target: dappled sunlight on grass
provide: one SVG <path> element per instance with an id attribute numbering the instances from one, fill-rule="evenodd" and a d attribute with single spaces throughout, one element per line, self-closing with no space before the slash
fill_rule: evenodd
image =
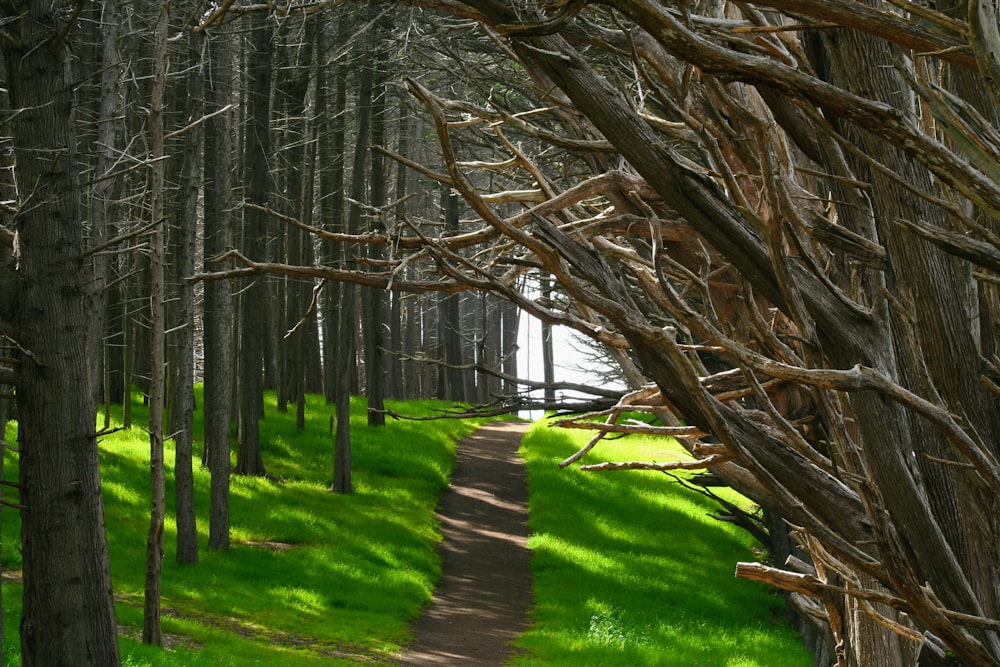
<path id="1" fill-rule="evenodd" d="M 514 661 L 518 665 L 546 665 L 553 664 L 777 667 L 810 665 L 812 660 L 785 622 L 782 600 L 764 586 L 733 578 L 736 561 L 753 559 L 751 537 L 706 515 L 717 509 L 709 499 L 685 490 L 661 472 L 586 473 L 573 468 L 560 470 L 556 464 L 586 442 L 587 435 L 534 426 L 521 448 L 529 467 L 531 541 L 536 601 L 532 628 L 517 642 L 527 653 Z M 602 460 L 671 460 L 684 455 L 680 449 L 668 451 L 662 441 L 628 438 L 603 443 L 582 462 L 593 463 Z"/>
<path id="2" fill-rule="evenodd" d="M 118 502 L 124 505 L 131 505 L 137 507 L 148 505 L 148 499 L 143 497 L 134 489 L 128 487 L 120 482 L 113 480 L 104 480 L 103 486 L 106 496 L 112 497 Z"/>
<path id="3" fill-rule="evenodd" d="M 284 586 L 278 586 L 272 588 L 268 593 L 271 598 L 276 600 L 287 609 L 296 613 L 317 616 L 328 613 L 328 609 L 322 597 L 315 591 L 300 587 Z"/>
<path id="4" fill-rule="evenodd" d="M 222 553 L 207 549 L 210 473 L 200 465 L 201 412 L 196 412 L 194 473 L 200 556 L 198 566 L 180 566 L 175 562 L 176 528 L 174 520 L 173 441 L 165 442 L 167 511 L 162 592 L 165 632 L 178 634 L 191 642 L 168 651 L 143 646 L 125 636 L 122 651 L 130 665 L 313 665 L 320 656 L 326 664 L 356 664 L 349 656 L 387 656 L 409 638 L 409 623 L 429 600 L 441 568 L 435 542 L 441 538 L 433 513 L 452 470 L 456 439 L 472 432 L 481 421 L 389 421 L 383 429 L 367 427 L 364 400 L 352 399 L 353 495 L 331 494 L 333 438 L 328 429 L 333 409 L 319 396 L 308 397 L 305 430 L 296 430 L 294 413 L 278 414 L 271 394 L 265 396 L 266 416 L 260 423 L 266 477 L 231 477 L 231 550 Z M 146 537 L 149 526 L 149 435 L 135 426 L 103 437 L 100 443 L 106 518 L 119 622 L 132 633 L 141 629 Z M 20 567 L 18 521 L 9 519 L 3 522 L 4 566 Z M 440 404 L 428 401 L 390 402 L 390 408 L 406 414 L 427 414 Z M 5 599 L 8 627 L 17 628 L 19 609 L 10 601 L 21 597 L 16 589 Z M 146 413 L 136 392 L 133 410 L 137 424 L 144 423 Z M 16 477 L 16 458 L 8 454 L 6 478 Z M 120 425 L 120 407 L 111 421 Z"/>

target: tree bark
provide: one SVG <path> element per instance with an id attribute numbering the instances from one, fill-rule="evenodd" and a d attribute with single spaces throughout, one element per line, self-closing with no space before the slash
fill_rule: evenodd
<path id="1" fill-rule="evenodd" d="M 546 385 L 544 392 L 544 400 L 548 403 L 555 403 L 555 391 L 552 386 L 555 381 L 555 373 L 553 331 L 551 323 L 543 321 L 541 329 L 541 337 L 543 372 L 543 378 Z M 552 295 L 552 287 L 550 277 L 543 274 L 540 278 L 541 299 L 547 303 L 551 301 Z"/>
<path id="2" fill-rule="evenodd" d="M 932 462 L 949 456 L 951 445 L 921 418 L 898 408 L 888 412 L 883 404 L 867 406 L 870 396 L 853 396 L 856 412 L 872 417 L 858 422 L 871 461 L 888 464 L 893 458 L 886 455 L 884 429 L 899 433 L 899 451 L 915 456 L 916 471 L 909 464 L 873 465 L 872 472 L 890 512 L 907 523 L 902 537 L 913 556 L 919 581 L 939 580 L 939 596 L 951 608 L 996 618 L 1000 615 L 997 596 L 1000 580 L 992 563 L 997 562 L 996 526 L 976 509 L 987 490 L 959 470 Z M 919 386 L 927 372 L 946 404 L 961 405 L 979 433 L 1000 433 L 996 401 L 988 399 L 979 382 L 979 357 L 950 260 L 944 252 L 897 225 L 879 224 L 878 233 L 892 262 L 886 286 L 894 292 L 908 291 L 919 316 L 914 319 L 923 358 L 917 359 L 909 349 L 910 330 L 896 317 L 889 320 L 893 327 L 881 331 L 879 367 L 906 386 Z M 828 46 L 832 80 L 843 87 L 915 114 L 915 109 L 898 93 L 906 84 L 891 66 L 891 55 L 877 39 L 850 32 Z M 877 223 L 898 217 L 908 220 L 928 220 L 944 227 L 943 214 L 913 197 L 894 179 L 870 173 L 873 214 Z M 861 130 L 844 129 L 867 156 L 874 157 L 918 189 L 930 190 L 933 186 L 926 172 L 892 145 Z M 980 637 L 1000 659 L 1000 642 L 989 633 Z M 900 484 L 901 474 L 914 478 L 909 484 Z M 830 355 L 836 360 L 843 353 L 831 347 Z M 930 505 L 924 510 L 917 496 L 923 496 Z M 917 507 L 931 516 L 913 516 Z M 843 355 L 841 364 L 855 358 L 850 353 Z M 993 442 L 993 456 L 999 454 Z"/>
<path id="3" fill-rule="evenodd" d="M 205 461 L 211 473 L 209 524 L 209 547 L 218 550 L 227 550 L 230 544 L 229 526 L 230 436 L 232 392 L 233 328 L 233 306 L 229 281 L 205 282 L 204 329 L 204 433 Z M 233 152 L 232 112 L 224 111 L 205 122 L 205 226 L 204 253 L 206 269 L 217 268 L 213 260 L 232 247 L 231 225 Z M 213 113 L 225 109 L 232 101 L 232 37 L 223 29 L 216 32 L 209 41 L 210 74 L 208 78 L 208 103 Z"/>
<path id="4" fill-rule="evenodd" d="M 251 14 L 252 50 L 250 54 L 247 75 L 251 83 L 248 100 L 250 124 L 245 140 L 245 163 L 248 201 L 257 205 L 244 212 L 243 244 L 249 257 L 261 259 L 266 257 L 266 214 L 259 207 L 266 207 L 270 191 L 268 167 L 270 156 L 270 113 L 272 38 L 270 19 L 265 13 Z M 263 415 L 263 383 L 264 361 L 263 339 L 266 334 L 265 319 L 265 303 L 266 291 L 260 282 L 254 281 L 242 291 L 240 313 L 239 380 L 239 421 L 236 472 L 243 475 L 261 476 L 265 474 L 260 438 L 259 421 Z"/>
<path id="5" fill-rule="evenodd" d="M 386 291 L 370 288 L 361 288 L 366 381 L 367 418 L 369 426 L 384 426 L 385 373 L 384 332 L 386 325 Z M 371 34 L 371 39 L 374 43 L 370 62 L 372 81 L 371 99 L 368 105 L 370 109 L 370 139 L 364 138 L 374 146 L 384 148 L 388 121 L 387 112 L 388 47 L 393 18 L 390 8 L 383 8 Z M 376 150 L 370 153 L 369 205 L 380 212 L 386 204 L 387 190 L 387 177 L 383 154 Z M 381 246 L 370 246 L 368 252 L 370 261 L 377 265 L 385 260 L 385 252 Z M 386 232 L 384 219 L 373 219 L 373 231 Z"/>
<path id="6" fill-rule="evenodd" d="M 169 13 L 169 4 L 163 4 L 160 10 L 154 33 L 154 68 L 149 117 L 152 171 L 150 199 L 151 222 L 153 226 L 150 237 L 150 331 L 151 349 L 149 389 L 149 420 L 151 495 L 150 523 L 146 548 L 146 569 L 144 595 L 143 643 L 155 645 L 162 645 L 161 609 L 162 562 L 164 553 L 165 493 L 164 437 L 165 367 L 165 239 L 167 230 L 164 216 L 165 172 L 164 122 L 163 117 L 168 64 L 166 51 Z"/>
<path id="7" fill-rule="evenodd" d="M 351 493 L 350 397 L 353 378 L 357 372 L 357 357 L 356 336 L 359 319 L 357 286 L 350 284 L 343 287 L 340 309 L 337 373 L 336 430 L 334 448 L 334 476 L 333 491 L 337 493 Z M 371 132 L 371 110 L 375 79 L 373 61 L 374 45 L 369 41 L 363 53 L 358 85 L 357 126 L 351 173 L 350 196 L 347 219 L 348 232 L 355 235 L 361 231 L 363 213 L 361 204 L 366 198 L 366 180 Z M 357 249 L 353 247 L 347 250 L 346 267 L 358 266 Z M 370 22 L 378 16 L 379 7 L 375 0 L 370 0 L 367 9 L 367 18 Z"/>
<path id="8" fill-rule="evenodd" d="M 94 164 L 96 179 L 91 191 L 91 247 L 97 247 L 117 233 L 120 206 L 121 179 L 108 177 L 118 161 L 123 136 L 122 117 L 124 113 L 123 85 L 123 69 L 119 52 L 119 40 L 121 16 L 118 0 L 110 0 L 101 5 L 100 19 L 101 49 L 101 72 L 97 131 L 94 149 L 96 156 Z M 104 400 L 111 402 L 108 382 L 101 393 L 99 383 L 105 374 L 99 371 L 109 364 L 112 354 L 110 342 L 105 342 L 105 318 L 110 300 L 107 291 L 110 263 L 106 257 L 99 253 L 94 258 L 95 308 L 100 310 L 102 317 L 92 331 L 88 357 L 98 370 L 93 374 L 95 383 L 94 392 L 104 394 Z"/>
<path id="9" fill-rule="evenodd" d="M 181 194 L 183 199 L 173 238 L 174 282 L 179 293 L 175 305 L 178 322 L 171 327 L 176 329 L 173 340 L 171 429 L 175 445 L 175 508 L 177 532 L 176 559 L 179 564 L 196 564 L 198 560 L 198 539 L 194 499 L 193 450 L 194 374 L 195 305 L 194 286 L 184 280 L 195 273 L 197 227 L 202 183 L 203 125 L 199 123 L 186 130 L 181 170 Z M 203 116 L 204 76 L 203 50 L 207 45 L 200 34 L 191 33 L 189 37 L 187 67 L 187 124 L 193 123 Z"/>
<path id="10" fill-rule="evenodd" d="M 348 63 L 341 57 L 322 69 L 325 85 L 320 85 L 317 105 L 321 110 L 332 104 L 328 112 L 320 114 L 320 122 L 324 128 L 320 133 L 320 150 L 323 227 L 331 231 L 347 232 L 344 193 L 347 114 L 347 81 Z M 345 319 L 339 309 L 344 304 L 342 283 L 330 283 L 324 289 L 323 313 L 324 319 L 323 353 L 324 363 L 324 390 L 328 404 L 335 404 L 339 385 L 340 344 L 343 340 L 339 324 Z M 343 268 L 345 260 L 343 245 L 326 242 L 323 247 L 323 259 L 326 265 Z M 339 14 L 333 42 L 334 49 L 347 42 L 350 32 L 349 13 L 345 11 Z"/>
<path id="11" fill-rule="evenodd" d="M 460 294 L 447 294 L 443 293 L 439 295 L 438 310 L 438 338 L 439 360 L 442 364 L 439 374 L 438 397 L 446 400 L 465 401 L 469 399 L 469 393 L 466 384 L 466 371 L 461 367 L 465 364 L 463 329 L 461 319 Z M 446 232 L 457 233 L 459 222 L 459 198 L 447 188 L 442 190 L 442 210 L 444 217 L 444 227 Z"/>
<path id="12" fill-rule="evenodd" d="M 388 347 L 389 353 L 386 362 L 386 398 L 401 399 L 405 397 L 403 386 L 403 352 L 404 328 L 403 324 L 404 312 L 402 295 L 398 293 L 391 293 L 387 296 L 390 300 L 388 322 L 389 334 Z M 397 204 L 394 211 L 397 226 L 406 218 L 407 206 L 406 200 L 407 195 L 408 171 L 405 164 L 398 162 L 394 176 L 394 197 Z M 401 100 L 398 105 L 397 128 L 397 152 L 402 155 L 408 155 L 410 142 L 409 131 L 409 109 Z"/>
<path id="13" fill-rule="evenodd" d="M 83 228 L 79 213 L 74 104 L 69 45 L 61 9 L 45 1 L 3 3 L 6 16 L 12 18 L 2 45 L 11 107 L 20 111 L 9 122 L 18 166 L 20 211 L 15 220 L 21 251 L 17 274 L 17 318 L 12 322 L 16 338 L 24 350 L 18 396 L 22 517 L 23 605 L 21 628 L 22 662 L 26 667 L 79 664 L 120 665 L 104 519 L 95 424 L 96 407 L 87 347 L 93 321 L 90 267 L 84 256 Z"/>
<path id="14" fill-rule="evenodd" d="M 278 149 L 285 154 L 285 205 L 290 216 L 306 225 L 312 225 L 314 179 L 315 173 L 314 126 L 307 114 L 312 79 L 314 46 L 316 41 L 316 21 L 285 25 L 290 43 L 283 50 L 291 60 L 284 68 L 290 72 L 277 85 L 276 98 L 284 101 L 285 124 L 283 128 L 284 146 Z M 280 342 L 282 365 L 278 390 L 279 411 L 289 401 L 295 403 L 297 428 L 303 429 L 307 369 L 312 344 L 310 302 L 312 284 L 306 279 L 285 277 L 283 288 L 283 324 Z M 312 265 L 312 246 L 308 233 L 298 227 L 288 226 L 284 229 L 286 263 Z"/>
<path id="15" fill-rule="evenodd" d="M 509 300 L 502 299 L 499 304 L 501 311 L 502 343 L 502 371 L 507 378 L 518 378 L 518 338 L 521 313 L 517 306 Z M 516 395 L 520 389 L 518 383 L 512 379 L 505 379 L 503 389 L 504 395 Z"/>

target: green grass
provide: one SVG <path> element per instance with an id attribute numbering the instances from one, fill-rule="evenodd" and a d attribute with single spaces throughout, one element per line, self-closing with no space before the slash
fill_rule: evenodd
<path id="1" fill-rule="evenodd" d="M 309 396 L 306 430 L 297 432 L 293 414 L 278 414 L 270 394 L 261 433 L 268 478 L 232 477 L 231 500 L 232 550 L 222 553 L 207 550 L 208 472 L 195 463 L 195 479 L 201 564 L 179 567 L 175 561 L 176 530 L 173 520 L 173 441 L 166 442 L 168 515 L 163 576 L 164 627 L 170 649 L 147 647 L 140 643 L 149 504 L 148 435 L 138 427 L 112 434 L 100 442 L 112 576 L 117 600 L 116 612 L 123 629 L 121 644 L 124 663 L 133 666 L 261 665 L 352 664 L 352 655 L 385 659 L 410 639 L 409 624 L 429 600 L 441 568 L 435 545 L 440 536 L 433 514 L 451 472 L 455 441 L 476 428 L 476 422 L 448 420 L 414 422 L 390 420 L 383 430 L 366 426 L 363 400 L 352 403 L 353 494 L 345 497 L 328 492 L 332 475 L 332 437 L 328 432 L 331 409 L 321 397 Z M 20 604 L 20 587 L 9 583 L 4 586 L 5 654 L 8 665 L 21 664 L 16 654 Z M 2 561 L 5 569 L 20 568 L 17 514 L 4 512 Z M 406 414 L 428 414 L 436 403 L 409 401 L 388 406 Z M 8 455 L 6 478 L 16 478 L 16 459 Z M 136 423 L 145 422 L 146 412 L 135 402 Z M 200 413 L 196 413 L 196 439 L 201 435 Z M 15 438 L 13 422 L 7 438 Z"/>
<path id="2" fill-rule="evenodd" d="M 585 443 L 589 434 L 550 429 L 541 421 L 530 430 L 520 450 L 529 470 L 531 540 L 535 603 L 532 626 L 516 644 L 524 653 L 512 663 L 521 666 L 546 665 L 647 665 L 689 667 L 805 667 L 813 663 L 798 635 L 787 626 L 782 600 L 763 585 L 734 578 L 735 562 L 754 559 L 753 541 L 746 533 L 706 516 L 719 508 L 707 499 L 680 486 L 659 472 L 581 472 L 574 467 L 559 470 L 556 464 Z M 674 460 L 684 454 L 679 447 L 657 440 L 632 437 L 602 443 L 581 462 L 590 464 L 602 460 Z"/>
<path id="3" fill-rule="evenodd" d="M 110 435 L 100 442 L 111 563 L 124 664 L 133 667 L 171 667 L 385 663 L 410 637 L 409 624 L 429 600 L 440 570 L 434 509 L 451 473 L 455 441 L 475 428 L 477 423 L 454 421 L 390 421 L 384 430 L 365 425 L 363 400 L 353 404 L 352 426 L 355 495 L 341 497 L 328 492 L 332 471 L 332 438 L 328 432 L 330 409 L 319 397 L 310 397 L 305 432 L 296 431 L 292 414 L 278 414 L 271 395 L 262 429 L 268 478 L 232 478 L 232 550 L 223 554 L 206 549 L 209 475 L 195 465 L 201 563 L 195 567 L 175 564 L 175 526 L 168 518 L 163 583 L 165 649 L 139 643 L 149 504 L 148 437 L 139 427 Z M 754 558 L 751 540 L 739 530 L 706 517 L 713 504 L 658 473 L 587 473 L 555 466 L 587 436 L 548 429 L 542 423 L 531 430 L 522 451 L 529 464 L 535 602 L 533 627 L 516 643 L 523 652 L 516 665 L 642 665 L 728 667 L 808 666 L 812 661 L 785 622 L 782 601 L 766 587 L 733 578 L 734 562 Z M 680 450 L 662 451 L 663 442 L 631 438 L 600 445 L 601 458 L 669 460 Z M 4 584 L 5 664 L 19 665 L 17 628 L 20 614 L 20 586 Z M 20 568 L 17 513 L 4 511 L 2 564 L 6 570 Z M 390 405 L 407 414 L 427 413 L 437 405 L 429 401 Z M 168 516 L 173 513 L 172 442 L 168 441 Z M 8 454 L 6 478 L 16 478 L 16 458 Z M 146 414 L 135 397 L 136 422 L 141 424 Z M 6 437 L 15 439 L 13 422 Z"/>

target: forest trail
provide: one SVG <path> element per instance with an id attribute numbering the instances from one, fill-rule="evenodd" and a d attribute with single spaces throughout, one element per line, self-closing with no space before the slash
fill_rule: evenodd
<path id="1" fill-rule="evenodd" d="M 527 544 L 527 483 L 524 463 L 517 455 L 517 450 L 528 423 L 495 422 L 486 425 L 459 443 L 451 486 L 443 495 L 438 515 L 442 525 L 442 575 L 431 604 L 413 626 L 415 640 L 400 657 L 400 665 L 411 667 L 466 665 L 499 666 L 514 653 L 509 644 L 527 628 L 532 595 L 532 581 Z"/>

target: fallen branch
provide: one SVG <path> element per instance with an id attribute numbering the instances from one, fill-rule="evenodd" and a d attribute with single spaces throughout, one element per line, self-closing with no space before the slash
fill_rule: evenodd
<path id="1" fill-rule="evenodd" d="M 688 461 L 679 461 L 664 463 L 631 461 L 619 462 L 605 462 L 598 464 L 580 466 L 580 470 L 601 472 L 605 471 L 638 470 L 668 471 L 675 470 L 699 470 L 730 461 L 731 457 L 723 455 L 711 455 L 703 459 Z"/>

